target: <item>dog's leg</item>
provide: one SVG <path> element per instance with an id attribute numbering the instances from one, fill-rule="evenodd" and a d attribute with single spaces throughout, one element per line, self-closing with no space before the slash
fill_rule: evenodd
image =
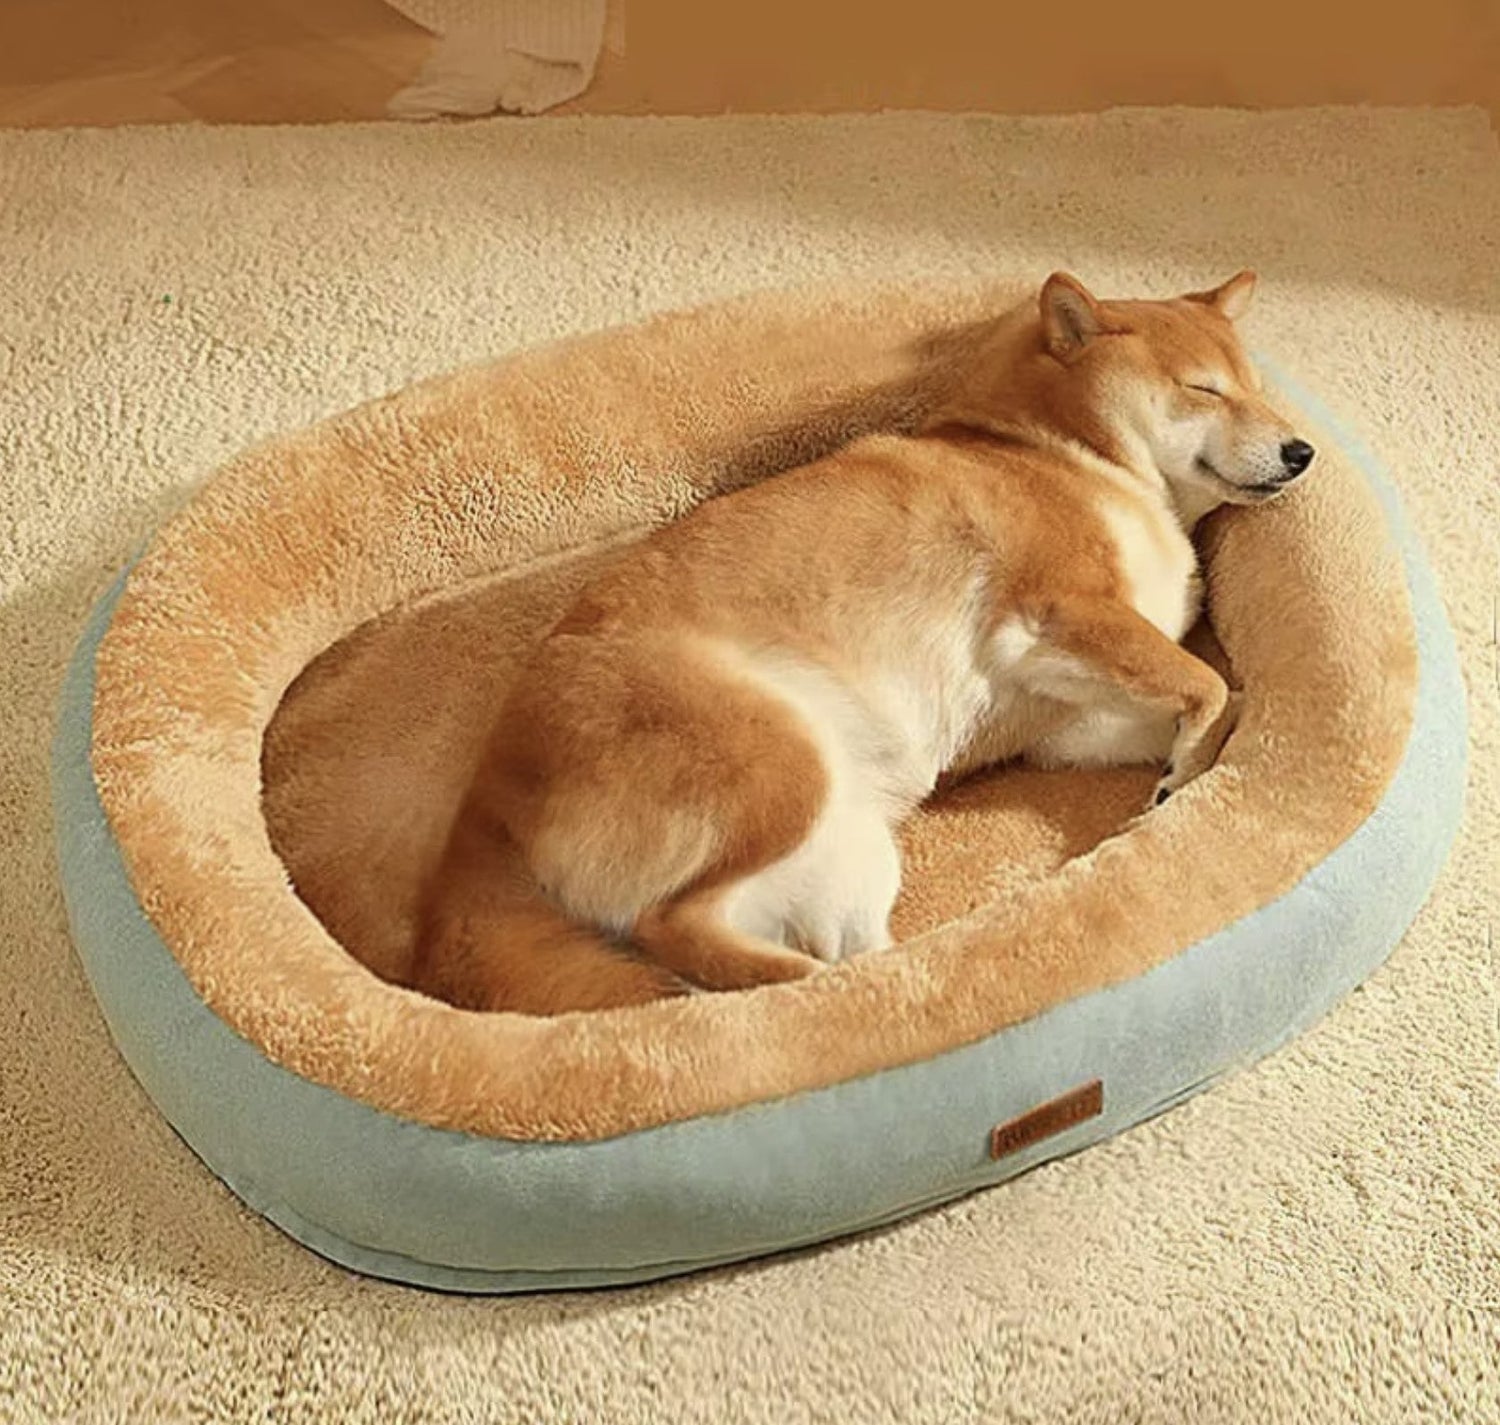
<path id="1" fill-rule="evenodd" d="M 463 808 L 441 867 L 428 887 L 411 965 L 404 979 L 409 986 L 463 1008 L 542 1015 L 634 1005 L 688 992 L 690 987 L 662 966 L 643 962 L 617 950 L 599 931 L 568 921 L 538 890 L 512 841 L 485 824 L 473 806 Z"/>
<path id="2" fill-rule="evenodd" d="M 653 961 L 685 979 L 709 990 L 734 990 L 805 977 L 820 967 L 812 957 L 736 930 L 723 918 L 724 889 L 717 888 L 689 893 L 653 907 L 638 917 L 631 937 Z"/>
<path id="3" fill-rule="evenodd" d="M 808 839 L 791 855 L 738 884 L 728 908 L 730 920 L 744 930 L 775 927 L 773 933 L 826 962 L 891 946 L 889 919 L 901 881 L 900 854 L 892 831 L 880 808 L 864 797 L 839 794 L 836 788 Z"/>
<path id="4" fill-rule="evenodd" d="M 1226 742 L 1238 723 L 1243 696 L 1238 691 L 1227 689 L 1224 703 L 1217 716 L 1200 732 L 1185 744 L 1180 730 L 1167 766 L 1154 794 L 1153 805 L 1161 805 L 1173 793 L 1210 769 L 1218 758 Z"/>
<path id="5" fill-rule="evenodd" d="M 1080 706 L 1117 699 L 1172 718 L 1175 729 L 1168 761 L 1152 802 L 1156 805 L 1211 767 L 1234 727 L 1240 701 L 1214 669 L 1173 641 L 1131 607 L 1104 599 L 1074 599 L 1055 603 L 1039 623 L 1039 645 L 1028 660 L 1031 671 L 1022 675 L 1035 691 Z"/>

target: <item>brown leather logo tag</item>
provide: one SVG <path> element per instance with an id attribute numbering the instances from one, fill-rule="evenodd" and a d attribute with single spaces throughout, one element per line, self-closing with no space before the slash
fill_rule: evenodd
<path id="1" fill-rule="evenodd" d="M 990 1136 L 990 1157 L 997 1160 L 1103 1113 L 1103 1080 L 1096 1079 L 1076 1088 L 994 1128 Z"/>

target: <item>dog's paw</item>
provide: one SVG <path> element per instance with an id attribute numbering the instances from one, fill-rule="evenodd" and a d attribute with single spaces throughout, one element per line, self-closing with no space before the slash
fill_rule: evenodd
<path id="1" fill-rule="evenodd" d="M 1238 723 L 1242 705 L 1242 694 L 1231 689 L 1223 712 L 1204 734 L 1189 742 L 1180 738 L 1154 791 L 1151 804 L 1153 808 L 1160 807 L 1173 795 L 1212 767 Z"/>
<path id="2" fill-rule="evenodd" d="M 760 962 L 756 969 L 756 976 L 749 984 L 756 985 L 788 982 L 806 978 L 821 972 L 826 968 L 824 962 L 813 956 L 794 950 L 789 950 L 775 955 L 767 953 L 760 957 Z"/>

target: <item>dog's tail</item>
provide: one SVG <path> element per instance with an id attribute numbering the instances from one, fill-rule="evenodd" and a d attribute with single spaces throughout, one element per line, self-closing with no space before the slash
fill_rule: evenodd
<path id="1" fill-rule="evenodd" d="M 616 947 L 602 933 L 569 920 L 537 887 L 513 842 L 461 816 L 445 858 L 428 891 L 407 985 L 462 1008 L 547 1015 L 639 1004 L 688 992 L 689 986 L 669 972 Z"/>

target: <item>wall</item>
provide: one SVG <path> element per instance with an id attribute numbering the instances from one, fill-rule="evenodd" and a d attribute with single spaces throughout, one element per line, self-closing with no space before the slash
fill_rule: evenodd
<path id="1" fill-rule="evenodd" d="M 591 111 L 681 113 L 859 110 L 893 107 L 1038 112 L 1094 109 L 1119 104 L 1274 106 L 1323 103 L 1436 104 L 1479 103 L 1500 115 L 1500 0 L 1262 0 L 1252 7 L 1201 0 L 1038 0 L 1023 6 L 992 0 L 914 0 L 901 4 L 839 0 L 618 0 L 626 10 L 623 55 L 606 54 L 594 89 L 580 106 Z"/>

